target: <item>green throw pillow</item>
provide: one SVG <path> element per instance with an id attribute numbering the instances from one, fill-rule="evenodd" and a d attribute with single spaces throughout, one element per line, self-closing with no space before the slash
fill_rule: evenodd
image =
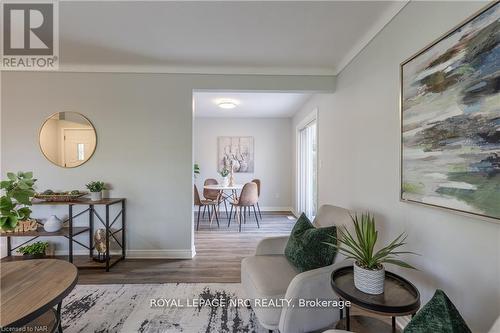
<path id="1" fill-rule="evenodd" d="M 431 300 L 421 309 L 404 329 L 404 333 L 425 333 L 429 332 L 442 333 L 472 333 L 456 308 L 443 291 L 438 289 Z"/>
<path id="2" fill-rule="evenodd" d="M 335 258 L 336 253 L 336 249 L 323 243 L 324 242 L 332 242 L 336 244 L 336 226 L 321 228 L 315 228 L 303 212 L 297 221 L 291 233 L 285 249 L 285 254 L 288 260 L 301 272 L 310 270 L 326 266 L 332 264 Z M 332 236 L 335 237 L 335 240 L 332 240 Z"/>

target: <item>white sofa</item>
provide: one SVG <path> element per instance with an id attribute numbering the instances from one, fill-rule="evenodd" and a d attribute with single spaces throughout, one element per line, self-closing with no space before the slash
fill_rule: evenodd
<path id="1" fill-rule="evenodd" d="M 348 263 L 339 263 L 338 257 L 333 265 L 300 273 L 289 263 L 284 254 L 284 250 L 289 236 L 264 238 L 258 245 L 254 256 L 243 259 L 241 266 L 241 280 L 248 297 L 252 299 L 292 299 L 296 301 L 300 299 L 330 299 L 335 300 L 339 298 L 333 291 L 330 284 L 330 275 L 335 268 L 350 264 Z M 339 310 L 335 308 L 327 308 L 271 307 L 254 306 L 253 309 L 261 325 L 270 330 L 278 329 L 282 333 L 304 333 L 327 328 L 339 320 Z M 348 225 L 351 221 L 349 211 L 343 208 L 329 205 L 323 205 L 312 223 L 317 227 Z"/>

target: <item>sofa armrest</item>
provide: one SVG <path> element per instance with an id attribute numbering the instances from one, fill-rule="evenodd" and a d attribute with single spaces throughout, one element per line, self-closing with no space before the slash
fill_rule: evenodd
<path id="1" fill-rule="evenodd" d="M 339 299 L 338 295 L 333 291 L 330 280 L 331 274 L 335 269 L 349 265 L 349 262 L 344 262 L 304 272 L 299 274 L 293 279 L 288 287 L 285 298 L 292 301 L 293 306 L 283 307 L 281 315 L 279 325 L 280 332 L 295 333 L 304 333 L 323 329 L 332 325 L 338 321 L 340 317 L 339 308 L 330 306 L 324 307 L 312 306 L 300 307 L 299 300 L 306 300 L 315 301 L 315 299 L 322 300 L 331 301 Z"/>
<path id="2" fill-rule="evenodd" d="M 289 236 L 280 236 L 276 237 L 270 237 L 262 239 L 258 244 L 256 250 L 255 255 L 283 255 Z"/>

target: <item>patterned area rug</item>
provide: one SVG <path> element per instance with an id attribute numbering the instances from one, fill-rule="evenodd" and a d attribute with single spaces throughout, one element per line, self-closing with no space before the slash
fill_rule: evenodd
<path id="1" fill-rule="evenodd" d="M 77 285 L 71 294 L 64 300 L 62 313 L 63 321 L 63 329 L 65 333 L 86 332 L 171 332 L 202 333 L 230 332 L 234 333 L 245 332 L 264 333 L 268 331 L 259 325 L 253 310 L 237 302 L 245 297 L 240 284 L 127 284 L 123 285 Z M 222 301 L 226 306 L 213 306 Z"/>

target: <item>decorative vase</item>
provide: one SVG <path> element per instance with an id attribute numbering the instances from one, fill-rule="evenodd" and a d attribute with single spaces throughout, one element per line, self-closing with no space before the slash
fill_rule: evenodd
<path id="1" fill-rule="evenodd" d="M 52 215 L 47 219 L 43 225 L 44 230 L 48 232 L 56 232 L 63 228 L 63 223 L 56 215 Z"/>
<path id="2" fill-rule="evenodd" d="M 102 198 L 102 191 L 98 191 L 100 192 L 90 192 L 91 200 L 94 201 L 100 201 Z"/>
<path id="3" fill-rule="evenodd" d="M 221 185 L 225 187 L 227 187 L 229 184 L 229 177 L 225 176 L 227 177 L 222 177 L 221 181 Z"/>
<path id="4" fill-rule="evenodd" d="M 383 267 L 378 270 L 370 270 L 360 267 L 355 261 L 354 266 L 354 284 L 357 289 L 365 293 L 370 294 L 376 295 L 384 293 L 385 270 Z"/>
<path id="5" fill-rule="evenodd" d="M 97 229 L 94 234 L 94 242 L 97 253 L 93 258 L 94 261 L 101 262 L 101 263 L 106 261 L 106 230 L 101 228 L 102 229 Z"/>

